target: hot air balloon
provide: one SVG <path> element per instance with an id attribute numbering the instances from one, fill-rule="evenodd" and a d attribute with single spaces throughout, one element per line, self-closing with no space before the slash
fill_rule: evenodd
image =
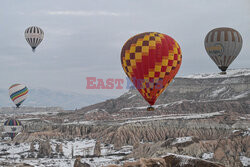
<path id="1" fill-rule="evenodd" d="M 239 32 L 231 28 L 228 28 L 225 27 L 221 28 L 217 28 L 212 30 L 207 34 L 204 42 L 206 51 L 210 57 L 215 63 L 222 72 L 221 74 L 226 74 L 226 71 L 228 67 L 234 60 L 238 55 L 242 47 L 242 38 Z"/>
<path id="2" fill-rule="evenodd" d="M 16 84 L 12 85 L 9 89 L 9 95 L 12 101 L 13 101 L 17 108 L 19 108 L 19 107 L 27 97 L 28 90 L 26 86 L 22 84 Z"/>
<path id="3" fill-rule="evenodd" d="M 41 28 L 34 26 L 32 26 L 26 29 L 24 34 L 25 36 L 26 41 L 28 42 L 31 47 L 33 52 L 34 52 L 36 48 L 41 42 L 43 40 L 44 34 L 43 30 Z"/>
<path id="4" fill-rule="evenodd" d="M 22 131 L 22 125 L 20 121 L 16 119 L 8 119 L 4 124 L 4 129 L 5 133 L 7 133 L 10 138 L 11 136 L 12 141 L 13 139 L 16 135 Z"/>
<path id="5" fill-rule="evenodd" d="M 150 105 L 147 110 L 153 110 L 152 104 L 153 106 L 159 96 L 166 88 L 175 76 L 180 68 L 182 57 L 180 46 L 178 44 L 174 39 L 167 35 L 161 33 L 155 32 L 147 32 L 136 35 L 128 40 L 124 45 L 121 52 L 121 63 L 124 70 L 126 74 L 143 97 Z"/>

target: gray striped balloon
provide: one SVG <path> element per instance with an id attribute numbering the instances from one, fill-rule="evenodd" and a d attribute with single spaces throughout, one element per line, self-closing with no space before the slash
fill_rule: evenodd
<path id="1" fill-rule="evenodd" d="M 28 42 L 31 47 L 34 52 L 36 48 L 40 43 L 41 43 L 44 37 L 44 33 L 42 29 L 38 27 L 34 26 L 32 26 L 26 29 L 24 34 L 25 36 L 26 41 Z"/>
<path id="2" fill-rule="evenodd" d="M 217 28 L 212 30 L 207 34 L 204 42 L 206 51 L 210 57 L 216 64 L 221 71 L 225 73 L 228 67 L 234 60 L 238 55 L 242 47 L 242 38 L 239 32 L 231 28 L 221 27 L 223 28 Z"/>

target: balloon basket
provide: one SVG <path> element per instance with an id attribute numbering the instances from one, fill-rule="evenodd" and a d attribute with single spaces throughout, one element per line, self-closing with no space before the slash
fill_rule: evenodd
<path id="1" fill-rule="evenodd" d="M 223 71 L 218 74 L 222 75 L 226 75 L 227 74 L 226 71 Z"/>
<path id="2" fill-rule="evenodd" d="M 147 111 L 154 111 L 156 109 L 154 107 L 150 106 L 147 108 Z"/>

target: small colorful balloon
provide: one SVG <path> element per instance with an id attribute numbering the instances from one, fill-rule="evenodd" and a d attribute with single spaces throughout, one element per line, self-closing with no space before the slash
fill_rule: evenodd
<path id="1" fill-rule="evenodd" d="M 12 101 L 13 101 L 17 108 L 21 107 L 20 106 L 24 101 L 27 97 L 28 93 L 28 89 L 25 85 L 21 84 L 16 84 L 12 85 L 9 89 L 9 95 Z"/>
<path id="2" fill-rule="evenodd" d="M 16 119 L 8 119 L 4 124 L 4 132 L 7 133 L 10 138 L 11 136 L 12 141 L 16 135 L 22 131 L 22 125 L 20 121 Z"/>

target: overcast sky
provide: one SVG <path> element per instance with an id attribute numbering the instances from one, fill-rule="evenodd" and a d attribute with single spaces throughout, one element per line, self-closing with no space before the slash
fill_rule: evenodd
<path id="1" fill-rule="evenodd" d="M 12 83 L 21 83 L 25 84 L 30 88 L 45 88 L 68 92 L 78 92 L 84 94 L 95 94 L 118 95 L 125 91 L 111 90 L 106 91 L 94 90 L 86 90 L 86 77 L 111 78 L 126 78 L 120 63 L 120 52 L 123 45 L 128 38 L 138 33 L 149 31 L 154 31 L 164 33 L 171 36 L 180 44 L 183 54 L 183 62 L 178 74 L 180 76 L 197 73 L 204 73 L 219 72 L 218 68 L 205 52 L 204 45 L 204 39 L 207 33 L 212 29 L 218 27 L 231 27 L 239 31 L 243 38 L 243 47 L 239 55 L 229 68 L 246 68 L 250 67 L 249 53 L 250 51 L 250 0 L 132 0 L 1 0 L 0 13 L 0 88 L 7 89 Z M 33 25 L 41 27 L 45 33 L 44 39 L 37 49 L 34 54 L 24 38 L 24 30 L 28 27 Z"/>

